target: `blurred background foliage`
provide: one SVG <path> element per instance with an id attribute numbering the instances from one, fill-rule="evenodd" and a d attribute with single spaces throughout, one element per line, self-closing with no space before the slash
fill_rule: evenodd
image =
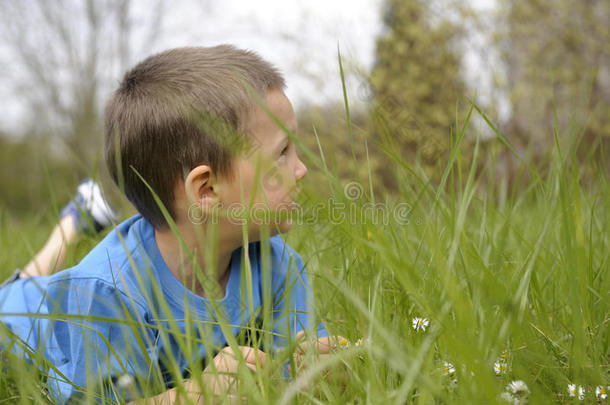
<path id="1" fill-rule="evenodd" d="M 0 32 L 3 39 L 4 55 L 10 55 L 10 60 L 4 60 L 7 75 L 17 78 L 16 95 L 28 112 L 22 126 L 13 133 L 0 133 L 0 164 L 3 175 L 0 179 L 0 213 L 5 219 L 18 221 L 22 218 L 34 215 L 47 219 L 55 217 L 59 208 L 73 195 L 76 186 L 84 177 L 94 177 L 103 184 L 110 185 L 110 180 L 106 170 L 102 170 L 103 108 L 107 96 L 114 88 L 123 72 L 135 62 L 135 57 L 143 52 L 142 48 L 157 39 L 165 5 L 165 0 L 152 0 L 143 11 L 131 0 L 75 1 L 63 0 L 55 2 L 34 0 L 25 2 L 0 1 Z M 115 204 L 126 205 L 125 200 L 114 198 Z M 105 187 L 115 196 L 119 194 L 112 187 Z M 137 29 L 140 40 L 136 42 L 134 33 Z"/>
<path id="2" fill-rule="evenodd" d="M 460 149 L 460 158 L 467 168 L 478 138 L 482 155 L 494 159 L 496 178 L 486 178 L 479 187 L 486 190 L 495 182 L 503 182 L 510 194 L 529 181 L 529 172 L 523 170 L 523 161 L 545 174 L 554 143 L 554 133 L 577 133 L 577 156 L 573 164 L 579 165 L 584 182 L 594 182 L 596 173 L 610 171 L 610 30 L 610 2 L 602 0 L 575 2 L 567 0 L 536 0 L 532 1 L 498 0 L 493 14 L 479 15 L 462 2 L 449 2 L 442 14 L 436 9 L 439 3 L 414 0 L 387 0 L 385 4 L 384 31 L 377 41 L 375 66 L 357 94 L 368 101 L 368 109 L 352 112 L 351 117 L 354 122 L 355 151 L 351 146 L 352 142 L 342 106 L 313 107 L 300 113 L 301 131 L 313 139 L 312 126 L 329 147 L 336 162 L 349 161 L 353 152 L 363 164 L 359 171 L 360 179 L 371 169 L 375 182 L 387 190 L 395 190 L 404 177 L 399 175 L 387 152 L 398 155 L 426 179 L 436 183 L 443 173 L 451 148 L 465 119 L 472 100 L 476 100 L 477 88 L 465 83 L 462 58 L 469 31 L 475 26 L 492 40 L 482 52 L 491 54 L 496 99 L 481 109 L 515 151 L 498 147 L 498 136 L 485 125 L 469 125 Z M 502 118 L 498 107 L 500 97 L 509 102 L 509 115 Z M 344 177 L 353 178 L 353 168 L 338 164 L 335 169 Z M 568 138 L 560 135 L 560 145 Z M 482 119 L 475 113 L 471 120 Z M 315 140 L 309 146 L 316 148 Z"/>
<path id="3" fill-rule="evenodd" d="M 583 1 L 579 2 L 538 0 L 525 2 L 513 0 L 504 0 L 500 4 L 500 13 L 506 16 L 504 24 L 499 26 L 496 38 L 506 70 L 506 85 L 509 91 L 512 108 L 512 116 L 506 127 L 516 145 L 523 149 L 531 145 L 533 157 L 539 159 L 544 156 L 551 144 L 554 121 L 553 115 L 555 108 L 559 128 L 582 127 L 583 145 L 598 147 L 598 143 L 604 142 L 606 156 L 608 152 L 610 132 L 610 24 L 610 1 Z"/>
<path id="4" fill-rule="evenodd" d="M 479 186 L 484 189 L 499 180 L 515 191 L 528 174 L 519 173 L 523 160 L 544 172 L 554 140 L 554 127 L 579 134 L 576 163 L 583 170 L 583 181 L 593 181 L 596 172 L 610 170 L 610 52 L 610 2 L 603 0 L 572 1 L 566 0 L 497 0 L 493 12 L 482 15 L 463 2 L 429 2 L 418 0 L 387 0 L 383 6 L 384 29 L 377 40 L 374 69 L 362 75 L 357 93 L 362 105 L 350 111 L 351 127 L 347 121 L 343 102 L 305 106 L 298 111 L 301 137 L 307 146 L 319 154 L 317 135 L 329 167 L 341 178 L 357 179 L 366 184 L 370 173 L 374 188 L 390 192 L 399 190 L 405 168 L 398 168 L 391 156 L 397 156 L 412 166 L 405 169 L 435 183 L 441 175 L 458 132 L 477 93 L 476 85 L 464 81 L 464 50 L 473 26 L 491 39 L 482 52 L 496 56 L 489 59 L 494 75 L 494 94 L 498 94 L 482 110 L 515 150 L 516 156 L 506 148 L 498 148 L 497 134 L 470 124 L 461 145 L 460 159 L 466 168 L 478 138 L 482 155 L 493 155 L 498 178 L 486 178 Z M 93 174 L 107 183 L 106 170 L 98 170 L 100 162 L 103 99 L 126 68 L 135 62 L 134 55 L 143 54 L 132 39 L 139 13 L 129 0 L 68 2 L 0 2 L 5 46 L 10 47 L 16 59 L 8 68 L 18 69 L 23 78 L 22 99 L 33 117 L 18 134 L 0 132 L 0 190 L 0 210 L 3 216 L 17 219 L 28 214 L 55 215 L 50 203 L 54 197 L 64 204 L 77 181 Z M 156 39 L 166 2 L 158 0 L 150 4 L 143 45 Z M 312 171 L 308 176 L 311 184 L 326 184 Z M 509 104 L 508 114 L 499 114 L 500 98 Z M 355 155 L 358 165 L 348 164 Z"/>

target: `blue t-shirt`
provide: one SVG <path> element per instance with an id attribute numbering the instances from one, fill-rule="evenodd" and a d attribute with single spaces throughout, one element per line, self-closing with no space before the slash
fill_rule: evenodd
<path id="1" fill-rule="evenodd" d="M 237 336 L 246 324 L 263 319 L 263 301 L 269 302 L 269 317 L 273 323 L 273 348 L 264 348 L 269 351 L 285 345 L 289 336 L 294 336 L 298 331 L 313 327 L 311 294 L 301 257 L 277 235 L 269 240 L 270 265 L 262 265 L 261 242 L 250 243 L 247 248 L 248 263 L 242 246 L 232 253 L 229 278 L 223 299 L 209 300 L 194 294 L 176 279 L 164 262 L 156 244 L 152 225 L 139 214 L 122 223 L 105 237 L 78 265 L 50 276 L 19 279 L 0 290 L 0 320 L 7 328 L 0 327 L 0 334 L 15 334 L 20 339 L 0 338 L 0 344 L 31 361 L 40 355 L 50 362 L 48 388 L 58 404 L 78 398 L 84 387 L 93 387 L 102 396 L 130 399 L 131 393 L 140 391 L 143 385 L 162 382 L 171 385 L 176 376 L 185 375 L 191 365 L 210 356 L 227 344 L 226 333 Z M 136 383 L 122 393 L 117 380 L 122 376 L 134 376 Z M 324 325 L 317 324 L 317 336 L 326 336 Z"/>

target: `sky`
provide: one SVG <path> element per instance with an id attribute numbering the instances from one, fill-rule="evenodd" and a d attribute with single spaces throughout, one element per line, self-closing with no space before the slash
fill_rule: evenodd
<path id="1" fill-rule="evenodd" d="M 288 85 L 286 92 L 297 109 L 306 104 L 322 105 L 330 101 L 342 100 L 342 89 L 338 63 L 338 49 L 341 54 L 344 67 L 347 73 L 346 85 L 350 102 L 354 107 L 366 101 L 363 76 L 372 68 L 374 61 L 375 41 L 382 33 L 381 13 L 383 0 L 259 0 L 255 1 L 225 0 L 218 2 L 207 0 L 175 0 L 165 5 L 158 38 L 151 43 L 144 42 L 144 35 L 135 29 L 134 50 L 135 61 L 156 52 L 179 46 L 213 45 L 228 43 L 255 51 L 278 67 L 285 76 Z M 15 67 L 12 75 L 6 74 L 0 78 L 0 97 L 11 100 L 0 119 L 0 129 L 11 132 L 17 130 L 29 115 L 13 91 L 20 86 L 19 68 Z M 464 52 L 465 76 L 468 81 L 479 88 L 476 96 L 484 103 L 490 86 L 490 75 L 485 68 L 485 61 L 475 47 Z M 136 27 L 146 24 L 151 2 L 147 0 L 134 0 L 134 23 Z M 476 0 L 471 3 L 480 9 L 493 9 L 494 0 Z M 113 77 L 105 91 L 109 92 L 121 77 Z M 482 45 L 484 38 L 472 38 L 473 45 Z M 0 45 L 0 55 L 6 54 L 6 46 Z"/>
<path id="2" fill-rule="evenodd" d="M 337 55 L 339 48 L 343 61 L 353 70 L 369 71 L 372 66 L 376 40 L 382 29 L 380 14 L 382 1 L 378 0 L 332 0 L 286 1 L 260 0 L 249 2 L 241 0 L 224 0 L 221 6 L 195 6 L 192 13 L 185 13 L 178 8 L 167 15 L 164 40 L 159 49 L 183 45 L 230 43 L 255 51 L 278 67 L 285 75 L 288 83 L 287 96 L 298 106 L 304 103 L 322 103 L 340 98 L 342 94 Z M 355 79 L 349 83 L 355 95 L 360 81 Z M 189 3 L 184 0 L 180 4 Z"/>

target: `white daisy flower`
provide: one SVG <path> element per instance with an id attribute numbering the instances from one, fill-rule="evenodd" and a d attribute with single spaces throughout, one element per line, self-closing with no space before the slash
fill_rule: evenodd
<path id="1" fill-rule="evenodd" d="M 501 375 L 505 374 L 508 370 L 508 364 L 503 360 L 499 360 L 494 363 L 494 371 L 496 375 Z"/>
<path id="2" fill-rule="evenodd" d="M 368 341 L 367 339 L 366 339 L 360 338 L 354 342 L 354 346 L 361 346 L 369 342 Z"/>
<path id="3" fill-rule="evenodd" d="M 569 384 L 568 387 L 568 392 L 570 397 L 578 397 L 579 400 L 584 400 L 585 394 L 585 392 L 584 387 L 580 386 L 576 386 L 576 384 Z"/>
<path id="4" fill-rule="evenodd" d="M 577 389 L 575 384 L 568 384 L 568 392 L 570 397 L 575 397 L 577 394 Z"/>
<path id="5" fill-rule="evenodd" d="M 415 331 L 421 331 L 425 332 L 425 331 L 429 324 L 429 320 L 426 318 L 416 317 L 412 319 L 412 326 Z"/>
<path id="6" fill-rule="evenodd" d="M 116 383 L 118 387 L 124 390 L 129 388 L 135 383 L 135 379 L 133 375 L 131 374 L 123 374 L 118 378 Z"/>
<path id="7" fill-rule="evenodd" d="M 350 342 L 346 339 L 342 337 L 341 337 L 338 342 L 339 349 L 340 348 L 349 348 L 350 344 Z"/>
<path id="8" fill-rule="evenodd" d="M 608 396 L 608 392 L 610 389 L 610 387 L 598 386 L 597 386 L 595 391 L 596 397 L 598 401 L 605 400 L 606 400 Z"/>
<path id="9" fill-rule="evenodd" d="M 520 380 L 513 380 L 507 387 L 507 391 L 508 391 L 515 395 L 522 395 L 527 394 L 530 392 L 528 387 L 527 386 L 524 381 Z"/>
<path id="10" fill-rule="evenodd" d="M 448 362 L 443 362 L 442 373 L 445 376 L 451 376 L 455 374 L 455 368 L 453 364 Z"/>

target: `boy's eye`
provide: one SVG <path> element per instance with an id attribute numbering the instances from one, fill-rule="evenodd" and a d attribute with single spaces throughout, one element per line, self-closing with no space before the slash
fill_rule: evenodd
<path id="1" fill-rule="evenodd" d="M 288 151 L 288 147 L 290 146 L 287 145 L 281 150 L 280 155 L 280 156 L 284 156 Z"/>

